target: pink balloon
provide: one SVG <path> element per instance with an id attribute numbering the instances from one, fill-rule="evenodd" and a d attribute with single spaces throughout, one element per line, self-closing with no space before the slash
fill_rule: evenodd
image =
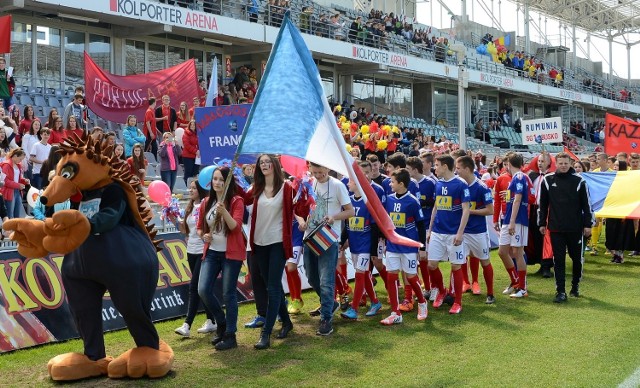
<path id="1" fill-rule="evenodd" d="M 168 206 L 171 200 L 171 192 L 169 186 L 164 182 L 160 180 L 155 180 L 150 183 L 148 187 L 148 194 L 151 199 L 162 206 Z"/>

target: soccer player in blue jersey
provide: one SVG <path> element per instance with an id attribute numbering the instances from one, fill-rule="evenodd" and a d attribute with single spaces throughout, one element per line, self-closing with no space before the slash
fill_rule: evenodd
<path id="1" fill-rule="evenodd" d="M 386 283 L 392 311 L 390 316 L 380 321 L 384 325 L 390 325 L 402 323 L 402 315 L 398 305 L 397 282 L 400 269 L 406 274 L 407 280 L 405 287 L 411 287 L 418 298 L 418 320 L 423 320 L 427 318 L 427 302 L 422 293 L 417 274 L 418 249 L 397 244 L 387 241 L 386 252 L 388 277 Z M 391 186 L 394 193 L 387 198 L 386 208 L 395 226 L 396 233 L 414 240 L 425 243 L 425 230 L 423 213 L 417 198 L 407 191 L 410 181 L 410 176 L 407 170 L 403 168 L 392 173 L 391 180 Z"/>
<path id="2" fill-rule="evenodd" d="M 529 219 L 528 208 L 529 192 L 532 187 L 529 177 L 521 171 L 524 162 L 521 153 L 511 153 L 508 165 L 513 178 L 506 191 L 505 200 L 507 206 L 503 223 L 500 230 L 499 247 L 499 255 L 508 271 L 514 266 L 512 258 L 515 258 L 518 275 L 518 283 L 516 288 L 513 284 L 506 288 L 503 292 L 513 298 L 522 298 L 528 296 L 526 282 L 527 267 L 524 258 L 524 248 L 528 242 L 528 231 Z"/>
<path id="3" fill-rule="evenodd" d="M 439 268 L 439 261 L 449 261 L 451 265 L 455 298 L 449 314 L 457 314 L 461 312 L 462 287 L 463 279 L 461 265 L 465 263 L 464 248 L 463 243 L 464 233 L 469 217 L 470 198 L 468 184 L 454 174 L 454 158 L 449 155 L 441 155 L 436 158 L 435 167 L 436 173 L 439 178 L 435 189 L 436 199 L 427 235 L 428 249 L 428 260 L 432 285 L 439 290 L 433 304 L 433 308 L 439 308 L 442 304 L 446 295 L 442 274 Z"/>
<path id="4" fill-rule="evenodd" d="M 419 184 L 419 187 L 421 198 L 424 198 L 424 203 L 421 202 L 425 216 L 425 225 L 429 226 L 435 200 L 435 188 L 438 178 L 433 173 L 433 168 L 435 160 L 435 155 L 431 152 L 425 152 L 420 155 L 423 167 L 422 170 L 425 177 L 429 180 L 430 184 L 429 185 Z M 423 276 L 424 288 L 429 297 L 429 300 L 433 302 L 437 293 L 436 289 L 431 285 L 430 278 L 430 274 L 425 280 L 424 276 L 425 272 L 429 274 L 428 265 L 428 261 L 425 261 L 424 266 L 421 261 L 419 264 Z M 423 266 L 427 268 L 423 271 Z"/>
<path id="5" fill-rule="evenodd" d="M 377 161 L 377 156 L 373 154 L 370 154 L 365 161 L 359 162 L 359 166 L 371 185 L 384 207 L 386 203 L 386 195 L 383 188 L 380 185 L 373 181 L 371 177 L 374 173 L 373 164 L 368 159 L 374 157 Z M 378 249 L 376 254 L 371 256 L 371 262 L 378 272 L 386 287 L 387 275 L 387 271 L 382 259 L 384 252 L 384 240 L 381 235 L 377 244 Z"/>
<path id="6" fill-rule="evenodd" d="M 370 214 L 365 202 L 356 184 L 352 180 L 349 183 L 349 190 L 354 193 L 351 197 L 351 202 L 354 209 L 355 215 L 347 220 L 346 224 L 347 228 L 348 244 L 351 254 L 351 259 L 356 270 L 355 281 L 355 288 L 351 305 L 341 316 L 347 319 L 357 319 L 358 315 L 357 311 L 365 291 L 372 302 L 370 308 L 365 315 L 370 316 L 376 315 L 382 307 L 375 292 L 369 270 L 371 256 L 377 255 L 377 244 L 379 232 L 372 215 Z"/>
<path id="7" fill-rule="evenodd" d="M 481 181 L 477 177 L 474 173 L 474 160 L 469 156 L 458 157 L 456 164 L 456 171 L 459 177 L 466 181 L 469 186 L 470 204 L 469 218 L 464 233 L 464 238 L 465 256 L 467 256 L 472 260 L 480 261 L 482 265 L 484 278 L 487 285 L 487 295 L 486 304 L 493 304 L 495 301 L 493 283 L 494 274 L 489 255 L 490 245 L 487 225 L 486 216 L 493 215 L 493 196 L 491 190 Z M 480 295 L 480 287 L 476 280 L 472 285 L 473 294 Z"/>
<path id="8" fill-rule="evenodd" d="M 430 166 L 427 171 L 429 175 L 424 175 L 424 161 L 417 157 L 409 157 L 407 160 L 407 167 L 412 179 L 417 182 L 420 196 L 419 201 L 425 217 L 425 225 L 429 225 L 435 199 L 435 188 L 437 180 L 430 170 Z M 428 251 L 428 247 L 426 247 L 424 254 L 420 255 L 419 260 L 419 267 L 423 280 L 423 284 L 426 298 L 430 298 L 431 292 L 431 285 L 426 252 Z M 429 157 L 433 161 L 433 153 Z M 425 159 L 429 156 L 425 155 Z"/>
<path id="9" fill-rule="evenodd" d="M 404 295 L 404 299 L 400 306 L 400 311 L 408 312 L 413 310 L 413 294 L 412 287 L 408 284 L 406 276 L 403 273 Z M 390 175 L 395 171 L 406 168 L 406 156 L 400 152 L 396 152 L 387 158 L 387 164 L 390 170 Z M 408 191 L 417 198 L 420 198 L 417 182 L 411 178 L 409 184 L 407 187 Z M 391 187 L 391 176 L 383 181 L 382 186 L 388 196 L 392 194 L 393 191 Z"/>
<path id="10" fill-rule="evenodd" d="M 298 268 L 299 260 L 303 253 L 303 240 L 304 232 L 300 231 L 298 221 L 294 216 L 292 232 L 292 238 L 293 256 L 287 260 L 285 268 L 288 287 L 291 301 L 288 305 L 288 310 L 289 314 L 299 314 L 304 305 L 301 295 L 301 280 Z"/>

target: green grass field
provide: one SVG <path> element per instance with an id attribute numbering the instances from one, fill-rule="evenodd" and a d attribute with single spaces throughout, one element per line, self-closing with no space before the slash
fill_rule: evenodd
<path id="1" fill-rule="evenodd" d="M 507 274 L 494 251 L 493 260 L 496 276 L 497 303 L 492 306 L 484 305 L 484 296 L 464 295 L 462 315 L 450 316 L 447 308 L 429 309 L 429 318 L 424 322 L 417 322 L 415 313 L 405 314 L 403 324 L 385 328 L 378 323 L 380 316 L 368 320 L 361 309 L 361 321 L 351 322 L 335 317 L 333 335 L 326 338 L 316 336 L 317 319 L 302 314 L 293 318 L 295 327 L 290 337 L 282 342 L 272 337 L 272 347 L 264 352 L 252 349 L 260 331 L 241 327 L 256 313 L 253 303 L 241 305 L 238 337 L 239 349 L 217 353 L 210 344 L 210 335 L 193 334 L 188 340 L 179 337 L 172 331 L 183 322 L 179 319 L 156 324 L 161 335 L 173 348 L 176 356 L 173 372 L 162 380 L 112 380 L 100 378 L 79 382 L 76 386 L 144 386 L 149 385 L 179 387 L 242 386 L 427 386 L 528 387 L 617 386 L 640 366 L 640 338 L 639 334 L 640 300 L 637 296 L 640 273 L 640 258 L 627 258 L 623 265 L 610 264 L 608 256 L 587 257 L 580 297 L 560 306 L 551 302 L 555 293 L 553 279 L 529 276 L 529 297 L 524 300 L 511 300 L 499 293 L 507 283 Z M 57 386 L 48 377 L 46 366 L 48 359 L 60 353 L 82 350 L 81 341 L 75 340 L 21 351 L 0 356 L 0 386 Z M 106 334 L 107 351 L 114 357 L 134 345 L 126 330 Z M 304 295 L 306 312 L 317 305 L 317 296 L 308 292 Z M 387 298 L 380 281 L 376 288 L 382 300 Z M 199 314 L 193 326 L 198 328 L 205 318 Z"/>

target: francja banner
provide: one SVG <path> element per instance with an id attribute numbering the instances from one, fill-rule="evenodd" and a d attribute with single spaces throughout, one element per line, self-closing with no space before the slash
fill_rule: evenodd
<path id="1" fill-rule="evenodd" d="M 639 152 L 640 138 L 640 123 L 635 121 L 616 116 L 612 114 L 607 113 L 605 117 L 605 133 L 604 140 L 605 152 L 609 155 L 615 155 L 620 152 L 633 153 Z"/>
<path id="2" fill-rule="evenodd" d="M 191 102 L 195 96 L 199 96 L 199 87 L 194 58 L 177 65 L 166 69 L 145 74 L 122 76 L 112 74 L 99 67 L 91 58 L 89 54 L 85 51 L 85 84 L 87 104 L 91 110 L 103 119 L 120 123 L 126 123 L 127 116 L 134 115 L 141 122 L 148 107 L 148 101 L 149 97 L 155 97 L 160 105 L 162 95 L 170 96 L 172 106 L 177 108 L 182 101 Z"/>

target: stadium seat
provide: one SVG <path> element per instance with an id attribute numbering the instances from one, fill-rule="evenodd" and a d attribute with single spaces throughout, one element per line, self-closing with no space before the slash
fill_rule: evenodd
<path id="1" fill-rule="evenodd" d="M 35 95 L 34 98 L 34 105 L 39 106 L 46 106 L 47 104 L 45 101 L 44 97 L 41 95 Z"/>
<path id="2" fill-rule="evenodd" d="M 144 152 L 144 155 L 150 165 L 153 164 L 154 166 L 158 163 L 154 154 L 150 152 Z"/>
<path id="3" fill-rule="evenodd" d="M 60 105 L 60 101 L 57 97 L 51 96 L 49 96 L 48 99 L 48 106 L 51 107 L 57 107 L 55 108 L 62 106 Z"/>

